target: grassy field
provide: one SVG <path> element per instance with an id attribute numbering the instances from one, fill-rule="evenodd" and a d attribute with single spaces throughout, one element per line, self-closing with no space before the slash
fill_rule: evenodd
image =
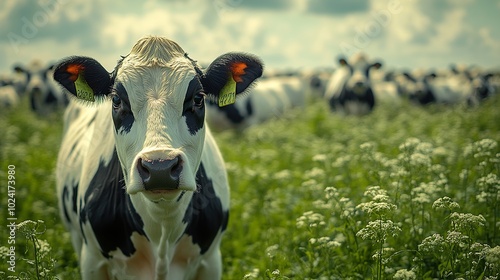
<path id="1" fill-rule="evenodd" d="M 399 106 L 381 105 L 371 115 L 364 117 L 342 117 L 329 113 L 324 103 L 314 103 L 305 110 L 295 111 L 281 118 L 240 133 L 226 132 L 215 135 L 226 161 L 232 190 L 230 223 L 222 244 L 224 279 L 500 279 L 500 117 L 500 95 L 476 108 L 432 106 L 425 109 L 404 104 Z M 59 219 L 54 176 L 55 161 L 61 136 L 61 111 L 41 120 L 24 106 L 0 114 L 0 279 L 20 278 L 25 279 L 79 279 L 78 265 L 69 238 Z M 9 248 L 10 217 L 17 217 L 15 274 L 9 271 Z M 8 216 L 8 189 L 9 171 L 15 178 L 15 214 Z"/>

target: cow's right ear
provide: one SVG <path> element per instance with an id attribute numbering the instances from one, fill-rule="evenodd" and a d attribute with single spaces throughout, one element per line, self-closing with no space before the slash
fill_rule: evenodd
<path id="1" fill-rule="evenodd" d="M 112 80 L 110 75 L 102 65 L 94 59 L 88 57 L 75 56 L 64 59 L 55 65 L 54 79 L 66 89 L 71 94 L 81 100 L 91 102 L 101 99 L 109 94 L 112 84 Z"/>
<path id="2" fill-rule="evenodd" d="M 416 80 L 410 73 L 406 72 L 404 72 L 403 75 L 408 79 L 413 82 L 416 82 Z"/>
<path id="3" fill-rule="evenodd" d="M 344 66 L 348 64 L 346 59 L 344 57 L 340 57 L 338 61 L 340 65 Z"/>

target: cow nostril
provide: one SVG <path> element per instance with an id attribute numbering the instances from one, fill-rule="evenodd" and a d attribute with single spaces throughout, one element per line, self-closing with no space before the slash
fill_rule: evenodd
<path id="1" fill-rule="evenodd" d="M 180 176 L 180 174 L 182 170 L 182 168 L 180 156 L 176 156 L 172 161 L 172 165 L 170 173 L 171 173 L 170 176 L 178 180 Z"/>
<path id="2" fill-rule="evenodd" d="M 137 163 L 137 167 L 138 171 L 143 183 L 146 190 L 171 190 L 179 188 L 179 182 L 180 176 L 182 169 L 182 161 L 179 155 L 172 159 L 163 159 L 153 160 L 139 159 Z"/>
<path id="3" fill-rule="evenodd" d="M 139 157 L 137 165 L 140 177 L 144 183 L 148 182 L 150 178 L 150 172 L 146 165 L 144 163 L 145 161 Z"/>

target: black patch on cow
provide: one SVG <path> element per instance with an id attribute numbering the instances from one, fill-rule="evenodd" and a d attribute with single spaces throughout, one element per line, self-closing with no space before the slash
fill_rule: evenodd
<path id="1" fill-rule="evenodd" d="M 63 188 L 62 196 L 63 210 L 66 221 L 69 223 L 71 222 L 70 216 L 68 210 L 71 208 L 75 215 L 77 214 L 77 208 L 78 188 L 78 184 L 75 184 L 73 187 L 66 185 Z M 71 201 L 71 207 L 67 206 L 67 201 Z M 71 200 L 69 200 L 70 196 L 70 188 L 71 190 Z"/>
<path id="2" fill-rule="evenodd" d="M 236 104 L 231 104 L 221 107 L 219 107 L 217 103 L 214 101 L 210 100 L 206 101 L 209 102 L 209 106 L 213 106 L 223 114 L 224 114 L 227 120 L 234 124 L 238 124 L 242 123 L 245 119 L 246 116 L 248 116 L 252 115 L 253 111 L 253 110 L 250 98 L 249 97 L 246 101 L 246 108 L 245 108 L 247 115 L 245 116 L 241 113 L 235 105 Z"/>
<path id="3" fill-rule="evenodd" d="M 77 206 L 78 190 L 78 185 L 77 183 L 74 187 L 73 185 L 72 194 L 72 202 L 73 206 L 72 209 L 75 214 L 77 213 Z"/>
<path id="4" fill-rule="evenodd" d="M 186 234 L 192 236 L 193 243 L 198 244 L 201 249 L 201 254 L 203 254 L 209 249 L 219 230 L 224 231 L 227 226 L 229 215 L 229 211 L 223 211 L 220 199 L 216 196 L 212 181 L 208 178 L 202 163 L 200 165 L 196 176 L 196 180 L 199 190 L 200 191 L 195 192 L 186 211 L 183 222 L 188 223 L 188 225 L 185 231 Z"/>
<path id="5" fill-rule="evenodd" d="M 122 133 L 129 133 L 133 124 L 135 120 L 134 116 L 130 108 L 130 104 L 127 91 L 121 82 L 117 82 L 114 87 L 114 93 L 117 94 L 121 101 L 120 105 L 115 108 L 113 104 L 112 116 L 115 128 L 117 133 L 122 129 Z"/>
<path id="6" fill-rule="evenodd" d="M 253 106 L 250 98 L 248 98 L 246 104 L 247 116 L 249 116 L 253 115 Z"/>
<path id="7" fill-rule="evenodd" d="M 234 104 L 230 104 L 222 107 L 217 106 L 219 105 L 215 105 L 226 117 L 231 123 L 235 124 L 239 124 L 243 122 L 245 118 Z"/>
<path id="8" fill-rule="evenodd" d="M 55 104 L 57 103 L 57 99 L 52 90 L 49 90 L 45 98 L 44 103 L 47 104 Z"/>
<path id="9" fill-rule="evenodd" d="M 68 186 L 64 186 L 63 189 L 62 195 L 61 200 L 62 198 L 62 203 L 64 216 L 66 221 L 69 223 L 71 222 L 69 214 L 67 210 L 67 207 L 66 202 L 69 197 L 68 190 Z"/>
<path id="10" fill-rule="evenodd" d="M 426 88 L 425 91 L 417 93 L 414 94 L 409 97 L 410 101 L 415 102 L 421 105 L 426 105 L 437 102 L 433 93 L 430 89 Z"/>
<path id="11" fill-rule="evenodd" d="M 183 112 L 182 116 L 186 118 L 186 123 L 189 131 L 191 135 L 197 134 L 195 133 L 202 128 L 204 124 L 205 112 L 205 104 L 204 100 L 200 100 L 200 95 L 203 94 L 203 88 L 198 76 L 195 76 L 190 82 L 187 89 L 185 98 L 183 104 Z"/>
<path id="12" fill-rule="evenodd" d="M 83 229 L 84 220 L 81 218 L 83 217 L 81 213 L 82 213 L 83 209 L 83 199 L 81 196 L 79 199 L 79 206 L 80 220 L 79 218 L 80 231 L 84 240 L 85 243 L 87 243 L 87 241 L 85 233 Z M 85 217 L 85 221 L 87 220 Z"/>
<path id="13" fill-rule="evenodd" d="M 370 87 L 362 94 L 357 94 L 352 91 L 348 89 L 344 85 L 340 95 L 332 97 L 329 101 L 330 107 L 334 112 L 337 106 L 344 107 L 347 102 L 358 102 L 361 104 L 367 104 L 371 111 L 375 105 L 375 100 L 374 95 Z"/>
<path id="14" fill-rule="evenodd" d="M 31 108 L 33 111 L 37 111 L 37 108 L 34 96 L 32 93 L 30 96 L 30 102 Z"/>
<path id="15" fill-rule="evenodd" d="M 130 238 L 134 232 L 146 236 L 143 227 L 143 222 L 141 218 L 134 209 L 129 196 L 126 192 L 124 179 L 116 151 L 115 150 L 109 163 L 101 161 L 96 173 L 90 183 L 84 197 L 84 206 L 80 212 L 80 217 L 81 223 L 89 222 L 96 238 L 101 248 L 101 251 L 104 257 L 110 258 L 109 253 L 117 249 L 121 250 L 125 256 L 131 256 L 136 250 Z"/>

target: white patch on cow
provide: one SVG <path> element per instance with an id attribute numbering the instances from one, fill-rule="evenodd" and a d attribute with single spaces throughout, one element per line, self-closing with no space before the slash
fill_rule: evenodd
<path id="1" fill-rule="evenodd" d="M 14 86 L 12 85 L 8 85 L 6 86 L 0 86 L 0 108 L 11 108 L 16 106 L 19 102 L 19 97 Z"/>
<path id="2" fill-rule="evenodd" d="M 328 84 L 326 88 L 325 96 L 324 97 L 328 100 L 334 97 L 338 97 L 340 94 L 346 82 L 350 75 L 350 70 L 349 68 L 345 66 L 341 66 L 341 67 L 334 71 L 334 72 L 330 78 Z"/>

